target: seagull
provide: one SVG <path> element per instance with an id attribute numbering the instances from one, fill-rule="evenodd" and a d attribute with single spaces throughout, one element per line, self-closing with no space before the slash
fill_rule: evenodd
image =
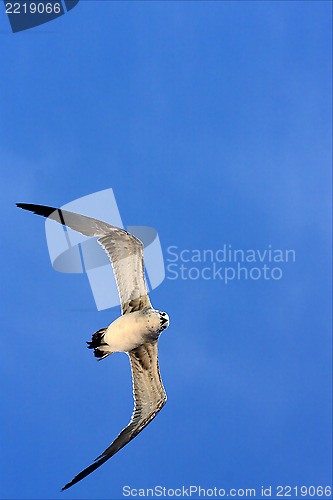
<path id="1" fill-rule="evenodd" d="M 92 341 L 87 343 L 89 348 L 94 350 L 94 354 L 98 361 L 103 359 L 115 352 L 125 352 L 129 356 L 132 374 L 134 403 L 134 409 L 130 422 L 103 453 L 97 457 L 93 463 L 78 474 L 62 488 L 62 492 L 84 478 L 104 463 L 141 432 L 154 418 L 164 405 L 167 399 L 159 371 L 157 342 L 161 332 L 169 326 L 169 318 L 167 313 L 153 309 L 147 291 L 144 274 L 143 243 L 133 235 L 124 230 L 99 220 L 63 210 L 46 206 L 31 204 L 17 203 L 18 207 L 56 221 L 61 224 L 90 237 L 97 237 L 98 242 L 106 252 L 111 262 L 115 276 L 121 303 L 122 315 L 114 321 L 106 328 L 102 328 L 92 335 Z"/>

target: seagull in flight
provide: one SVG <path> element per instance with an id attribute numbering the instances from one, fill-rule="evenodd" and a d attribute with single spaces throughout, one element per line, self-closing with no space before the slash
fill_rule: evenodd
<path id="1" fill-rule="evenodd" d="M 124 230 L 102 221 L 56 208 L 33 204 L 17 203 L 18 207 L 51 219 L 61 224 L 90 237 L 97 237 L 98 242 L 106 252 L 111 262 L 115 276 L 121 303 L 122 315 L 105 328 L 101 329 L 92 335 L 92 342 L 87 342 L 89 348 L 94 350 L 95 357 L 101 360 L 115 352 L 124 352 L 128 354 L 131 366 L 133 385 L 134 409 L 130 422 L 120 433 L 112 443 L 93 463 L 78 474 L 61 489 L 67 489 L 87 476 L 110 458 L 142 431 L 154 418 L 164 405 L 167 399 L 159 371 L 157 343 L 161 332 L 169 326 L 169 318 L 166 313 L 153 309 L 148 296 L 144 275 L 143 243 L 133 235 Z"/>

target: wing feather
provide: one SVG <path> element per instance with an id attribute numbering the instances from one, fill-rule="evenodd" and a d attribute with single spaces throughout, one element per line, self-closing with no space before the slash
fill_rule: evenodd
<path id="1" fill-rule="evenodd" d="M 146 308 L 150 308 L 151 304 L 148 295 L 144 275 L 143 243 L 135 236 L 122 229 L 102 221 L 60 209 L 39 205 L 18 203 L 17 206 L 48 218 L 79 232 L 85 236 L 98 237 L 98 242 L 107 253 L 113 267 L 121 303 L 122 313 L 124 314 Z"/>
<path id="2" fill-rule="evenodd" d="M 128 233 L 124 235 L 113 234 L 102 237 L 97 240 L 107 253 L 112 264 L 116 280 L 121 302 L 122 313 L 125 314 L 145 308 L 152 307 L 148 296 L 144 275 L 144 269 L 143 246 L 142 242 Z"/>
<path id="3" fill-rule="evenodd" d="M 95 462 L 81 472 L 70 482 L 64 486 L 63 490 L 67 489 L 88 475 L 100 466 L 110 458 L 141 432 L 154 418 L 164 405 L 167 399 L 160 375 L 158 363 L 157 341 L 152 343 L 147 343 L 134 350 L 129 352 L 133 382 L 133 390 L 135 406 L 130 423 L 121 432 L 113 442 L 100 456 L 96 458 Z"/>

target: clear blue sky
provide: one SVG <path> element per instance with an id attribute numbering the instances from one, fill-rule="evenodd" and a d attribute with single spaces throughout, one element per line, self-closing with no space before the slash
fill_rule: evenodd
<path id="1" fill-rule="evenodd" d="M 330 331 L 331 215 L 331 3 L 326 1 L 202 2 L 106 2 L 82 1 L 71 12 L 47 25 L 12 35 L 2 3 L 0 7 L 1 114 L 0 127 L 2 235 L 1 356 L 1 497 L 13 499 L 122 498 L 122 487 L 145 488 L 160 485 L 170 488 L 195 485 L 207 488 L 256 488 L 259 499 L 261 485 L 322 486 L 331 485 L 331 335 Z M 281 264 L 284 276 L 279 280 L 197 280 L 166 279 L 150 296 L 154 307 L 168 312 L 172 323 L 160 339 L 160 367 L 169 402 L 155 420 L 134 440 L 88 478 L 61 495 L 60 488 L 104 450 L 128 421 L 133 407 L 128 357 L 119 353 L 98 364 L 84 344 L 96 330 L 106 326 L 120 314 L 118 309 L 96 312 L 86 276 L 55 273 L 49 262 L 42 219 L 15 208 L 16 201 L 59 206 L 80 197 L 112 186 L 124 225 L 149 225 L 158 231 L 165 258 L 169 246 L 192 250 L 221 249 L 224 244 L 243 249 L 294 249 L 297 261 Z"/>

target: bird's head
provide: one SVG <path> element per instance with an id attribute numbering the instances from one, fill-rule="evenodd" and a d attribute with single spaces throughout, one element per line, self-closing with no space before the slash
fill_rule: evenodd
<path id="1" fill-rule="evenodd" d="M 169 326 L 169 317 L 167 313 L 159 311 L 160 321 L 160 331 L 164 330 L 165 329 Z"/>

